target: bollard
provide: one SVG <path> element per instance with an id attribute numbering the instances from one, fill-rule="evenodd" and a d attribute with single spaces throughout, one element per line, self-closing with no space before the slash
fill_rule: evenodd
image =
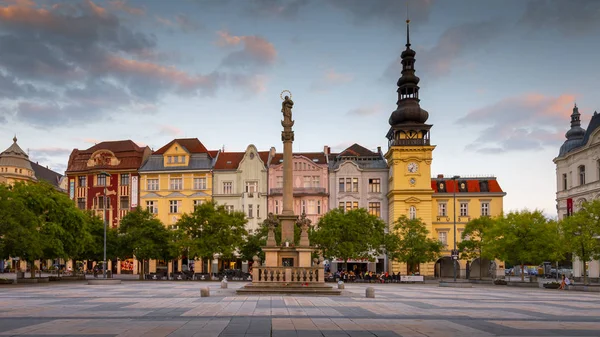
<path id="1" fill-rule="evenodd" d="M 221 283 L 221 289 L 227 289 L 228 285 L 228 284 L 227 280 L 223 280 Z"/>
<path id="2" fill-rule="evenodd" d="M 338 284 L 338 289 L 345 289 L 345 285 L 343 281 L 339 281 Z"/>
<path id="3" fill-rule="evenodd" d="M 370 287 L 366 288 L 366 298 L 375 298 L 375 289 L 373 287 Z"/>
<path id="4" fill-rule="evenodd" d="M 200 291 L 201 297 L 210 297 L 210 291 L 208 287 L 204 288 L 201 288 Z"/>

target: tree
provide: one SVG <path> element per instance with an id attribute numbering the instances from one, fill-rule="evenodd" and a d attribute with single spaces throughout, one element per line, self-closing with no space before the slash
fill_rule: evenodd
<path id="1" fill-rule="evenodd" d="M 189 250 L 189 255 L 201 257 L 204 261 L 213 259 L 215 254 L 219 254 L 223 258 L 232 258 L 236 252 L 244 244 L 244 237 L 248 235 L 245 229 L 245 225 L 247 221 L 243 212 L 236 211 L 230 212 L 226 210 L 223 206 L 218 205 L 214 202 L 207 202 L 199 206 L 190 214 L 185 214 L 177 221 L 179 239 L 177 243 L 180 247 L 184 247 Z"/>
<path id="2" fill-rule="evenodd" d="M 479 258 L 479 274 L 481 279 L 482 271 L 481 273 L 482 261 L 484 248 L 487 243 L 487 237 L 486 235 L 493 226 L 494 220 L 486 216 L 485 216 L 471 220 L 467 223 L 462 234 L 462 239 L 458 246 L 461 253 L 461 259 L 474 260 Z M 494 257 L 484 256 L 488 258 L 492 258 Z"/>
<path id="3" fill-rule="evenodd" d="M 547 238 L 552 236 L 552 227 L 548 225 L 548 221 L 541 211 L 532 211 L 526 210 L 511 212 L 498 218 L 490 229 L 487 237 L 489 256 L 494 257 L 513 264 L 517 264 L 521 266 L 521 280 L 524 281 L 524 265 L 528 263 L 537 265 L 549 259 L 552 255 L 555 247 L 547 242 Z"/>
<path id="4" fill-rule="evenodd" d="M 3 193 L 7 199 L 4 206 L 13 208 L 6 211 L 7 217 L 5 221 L 5 227 L 7 231 L 3 249 L 11 256 L 17 256 L 31 264 L 31 274 L 34 278 L 33 261 L 40 259 L 71 258 L 82 252 L 84 248 L 84 243 L 89 235 L 83 213 L 77 208 L 67 195 L 58 191 L 51 185 L 45 182 L 32 183 L 26 182 L 19 182 L 10 187 L 3 187 Z"/>
<path id="5" fill-rule="evenodd" d="M 344 269 L 347 269 L 347 261 L 351 259 L 364 259 L 373 260 L 382 253 L 385 241 L 385 232 L 386 224 L 378 217 L 369 213 L 364 208 L 347 211 L 345 212 L 336 208 L 325 214 L 319 221 L 316 227 L 310 231 L 310 240 L 311 244 L 319 248 L 324 256 L 329 259 L 334 258 L 340 259 L 344 261 Z"/>
<path id="6" fill-rule="evenodd" d="M 240 257 L 244 260 L 252 261 L 253 257 L 256 255 L 264 261 L 265 255 L 261 248 L 267 245 L 266 244 L 268 233 L 268 227 L 265 220 L 260 224 L 258 229 L 251 235 L 247 235 L 244 242 L 240 248 Z M 298 246 L 301 236 L 301 230 L 300 226 L 296 225 L 294 227 L 294 244 Z M 274 235 L 277 245 L 281 245 L 281 226 L 276 226 L 274 229 Z"/>
<path id="7" fill-rule="evenodd" d="M 104 223 L 102 219 L 91 211 L 84 212 L 84 217 L 90 235 L 89 235 L 84 243 L 84 250 L 76 257 L 81 260 L 98 261 L 103 261 L 104 257 Z M 112 260 L 118 258 L 119 243 L 118 230 L 107 225 L 107 259 Z"/>
<path id="8" fill-rule="evenodd" d="M 159 219 L 155 218 L 153 214 L 139 207 L 128 213 L 121 221 L 119 229 L 121 250 L 127 255 L 132 254 L 141 262 L 141 268 L 140 279 L 143 279 L 145 273 L 144 266 L 145 261 L 151 259 L 159 259 L 167 255 L 170 249 L 170 235 L 169 231 L 162 223 Z M 125 258 L 130 256 L 120 256 Z"/>
<path id="9" fill-rule="evenodd" d="M 560 224 L 560 231 L 569 239 L 565 241 L 569 251 L 574 253 L 582 262 L 583 266 L 584 284 L 588 284 L 586 262 L 591 260 L 600 259 L 600 239 L 597 238 L 600 234 L 600 200 L 597 199 L 591 202 L 584 202 L 579 210 L 572 215 L 563 219 Z"/>
<path id="10" fill-rule="evenodd" d="M 410 219 L 403 215 L 394 223 L 394 231 L 397 236 L 387 240 L 388 252 L 388 256 L 395 260 L 406 263 L 408 273 L 414 272 L 419 264 L 436 261 L 439 257 L 444 246 L 442 243 L 437 240 L 428 237 L 429 232 L 426 228 L 426 225 L 419 219 Z"/>

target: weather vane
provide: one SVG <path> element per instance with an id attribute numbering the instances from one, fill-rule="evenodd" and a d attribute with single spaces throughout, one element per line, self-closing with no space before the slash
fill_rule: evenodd
<path id="1" fill-rule="evenodd" d="M 288 90 L 283 90 L 280 94 L 280 98 L 283 100 L 285 100 L 284 96 L 285 95 L 283 94 L 287 92 L 289 95 L 290 100 L 292 97 L 292 93 Z"/>

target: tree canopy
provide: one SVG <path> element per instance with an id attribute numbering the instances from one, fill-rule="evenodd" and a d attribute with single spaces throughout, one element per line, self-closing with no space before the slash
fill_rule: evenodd
<path id="1" fill-rule="evenodd" d="M 600 239 L 597 238 L 600 236 L 600 200 L 597 199 L 591 202 L 584 202 L 579 210 L 571 216 L 564 218 L 560 224 L 560 230 L 567 239 L 566 242 L 567 249 L 575 255 L 582 261 L 590 261 L 596 259 L 600 259 Z M 583 263 L 584 284 L 588 283 L 586 268 L 586 264 Z"/>
<path id="2" fill-rule="evenodd" d="M 193 213 L 187 214 L 183 214 L 177 223 L 177 235 L 179 238 L 178 245 L 183 248 L 189 249 L 189 254 L 191 257 L 196 256 L 205 259 L 212 259 L 215 254 L 219 254 L 223 258 L 229 258 L 233 257 L 235 252 L 243 245 L 244 239 L 248 234 L 244 227 L 247 221 L 243 212 L 235 211 L 231 212 L 227 211 L 224 207 L 213 202 L 207 202 L 197 207 Z"/>
<path id="3" fill-rule="evenodd" d="M 394 260 L 406 263 L 408 268 L 407 272 L 410 273 L 416 271 L 418 264 L 436 261 L 440 255 L 444 245 L 437 240 L 428 237 L 429 232 L 426 228 L 426 225 L 419 219 L 410 219 L 403 215 L 394 222 L 394 232 L 396 235 L 390 237 L 387 241 L 388 256 Z"/>
<path id="4" fill-rule="evenodd" d="M 168 229 L 164 226 L 160 220 L 156 218 L 148 210 L 144 210 L 139 207 L 124 216 L 120 223 L 119 229 L 120 255 L 121 258 L 127 258 L 133 255 L 139 260 L 143 262 L 150 259 L 158 259 L 165 258 L 170 252 L 170 234 Z M 139 277 L 142 278 L 144 273 L 144 267 L 142 262 L 142 269 Z"/>
<path id="5" fill-rule="evenodd" d="M 381 254 L 384 246 L 386 233 L 385 232 L 386 224 L 379 217 L 369 214 L 367 210 L 362 208 L 347 211 L 343 211 L 339 209 L 334 209 L 325 214 L 319 221 L 316 227 L 311 230 L 309 238 L 312 245 L 320 249 L 324 257 L 330 259 L 335 258 L 343 260 L 345 264 L 348 260 L 355 259 L 367 259 L 372 261 Z"/>
<path id="6" fill-rule="evenodd" d="M 484 248 L 487 243 L 487 234 L 494 224 L 494 219 L 485 216 L 471 220 L 467 223 L 462 234 L 461 242 L 458 245 L 461 259 L 472 260 L 480 258 L 479 269 L 480 267 L 479 274 L 481 277 L 482 258 L 494 259 Z M 486 252 L 484 255 L 484 249 Z"/>

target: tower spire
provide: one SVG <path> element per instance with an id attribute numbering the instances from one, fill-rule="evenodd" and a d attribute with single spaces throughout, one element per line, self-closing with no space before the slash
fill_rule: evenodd
<path id="1" fill-rule="evenodd" d="M 409 49 L 411 45 L 410 43 L 409 28 L 410 21 L 409 14 L 409 4 L 408 0 L 407 0 L 406 5 L 406 10 L 407 16 L 406 20 L 407 30 L 406 32 L 407 36 L 407 40 L 406 45 L 407 49 Z"/>

